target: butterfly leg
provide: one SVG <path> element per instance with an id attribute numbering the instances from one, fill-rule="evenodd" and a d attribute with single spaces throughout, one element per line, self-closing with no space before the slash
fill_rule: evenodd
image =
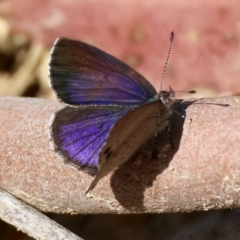
<path id="1" fill-rule="evenodd" d="M 154 139 L 154 144 L 152 154 L 151 159 L 153 159 L 157 158 L 159 151 L 158 153 L 157 144 L 158 137 L 160 132 L 159 131 Z M 172 148 L 173 149 L 174 149 L 173 140 L 172 142 L 171 133 L 171 128 L 170 119 L 166 120 L 168 121 L 167 127 L 168 131 L 168 139 L 170 144 Z"/>
<path id="2" fill-rule="evenodd" d="M 172 148 L 173 149 L 174 149 L 173 140 L 172 142 L 171 133 L 171 127 L 170 120 L 168 120 L 168 126 L 167 124 L 168 130 L 168 136 L 169 142 Z"/>

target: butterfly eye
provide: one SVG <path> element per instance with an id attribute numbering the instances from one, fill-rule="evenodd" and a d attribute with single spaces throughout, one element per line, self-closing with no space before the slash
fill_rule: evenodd
<path id="1" fill-rule="evenodd" d="M 169 97 L 163 96 L 160 98 L 163 104 L 165 105 L 169 105 L 170 101 Z"/>

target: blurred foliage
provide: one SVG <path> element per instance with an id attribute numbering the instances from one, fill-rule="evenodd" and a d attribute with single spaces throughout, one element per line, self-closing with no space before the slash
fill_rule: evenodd
<path id="1" fill-rule="evenodd" d="M 10 28 L 7 22 L 0 18 L 0 87 L 0 96 L 16 96 L 41 97 L 48 98 L 52 97 L 51 90 L 48 85 L 48 72 L 49 50 L 40 44 L 29 40 L 26 35 L 18 33 L 13 33 Z"/>

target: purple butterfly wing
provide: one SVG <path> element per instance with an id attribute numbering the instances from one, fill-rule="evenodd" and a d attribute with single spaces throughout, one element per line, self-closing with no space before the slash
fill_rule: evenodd
<path id="1" fill-rule="evenodd" d="M 66 107 L 58 112 L 56 114 L 52 123 L 51 131 L 51 135 L 55 150 L 61 154 L 65 159 L 85 170 L 91 173 L 96 173 L 98 166 L 99 153 L 113 124 L 114 124 L 130 109 L 110 106 L 98 107 L 91 106 L 86 108 L 78 108 Z"/>
<path id="2" fill-rule="evenodd" d="M 151 98 L 155 96 L 156 91 L 152 85 L 142 76 L 134 70 L 119 60 L 112 56 L 97 48 L 82 42 L 63 38 L 59 38 L 56 42 L 51 53 L 50 68 L 50 82 L 57 96 L 64 102 L 71 105 L 87 105 L 91 104 L 98 105 L 106 104 L 121 105 L 138 105 L 148 101 Z"/>

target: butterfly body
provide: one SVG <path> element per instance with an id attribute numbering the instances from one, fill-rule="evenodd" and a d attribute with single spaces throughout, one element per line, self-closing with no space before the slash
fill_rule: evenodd
<path id="1" fill-rule="evenodd" d="M 60 38 L 56 42 L 52 52 L 50 64 L 50 79 L 51 85 L 59 99 L 64 102 L 69 106 L 57 112 L 52 123 L 51 130 L 51 135 L 56 151 L 60 153 L 63 157 L 72 163 L 89 172 L 93 171 L 97 172 L 87 192 L 93 189 L 99 180 L 120 165 L 128 160 L 142 145 L 162 131 L 168 126 L 174 100 L 174 91 L 170 88 L 169 92 L 163 91 L 157 92 L 147 80 L 128 66 L 110 55 L 94 47 L 84 43 L 67 39 Z"/>

